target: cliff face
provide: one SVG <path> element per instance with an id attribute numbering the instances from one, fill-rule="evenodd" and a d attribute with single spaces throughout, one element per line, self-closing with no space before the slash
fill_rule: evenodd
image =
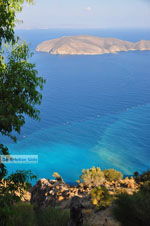
<path id="1" fill-rule="evenodd" d="M 108 53 L 114 53 L 122 51 L 144 50 L 150 50 L 150 41 L 142 40 L 138 42 L 130 42 L 117 39 L 113 38 L 103 38 L 91 36 L 87 36 L 86 35 L 82 36 L 73 36 L 63 37 L 56 39 L 45 41 L 38 45 L 36 49 L 36 51 L 47 52 L 51 54 L 58 55 L 56 54 L 63 55 L 96 55 Z"/>

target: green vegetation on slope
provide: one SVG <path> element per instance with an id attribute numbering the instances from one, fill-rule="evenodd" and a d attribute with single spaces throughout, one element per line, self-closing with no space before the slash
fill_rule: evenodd
<path id="1" fill-rule="evenodd" d="M 65 202 L 76 195 L 72 195 L 73 189 L 80 192 L 80 198 L 88 211 L 89 207 L 94 214 L 106 209 L 110 206 L 116 219 L 121 222 L 123 226 L 149 226 L 150 218 L 150 185 L 149 170 L 141 175 L 138 173 L 138 191 L 136 187 L 132 189 L 132 187 L 127 188 L 124 183 L 127 179 L 121 179 L 123 174 L 111 169 L 107 171 L 107 178 L 102 169 L 94 167 L 90 169 L 82 171 L 82 183 L 75 187 L 67 187 L 60 175 L 55 172 L 56 181 L 49 181 L 45 179 L 45 184 L 43 183 L 39 188 L 40 183 L 37 183 L 37 188 L 35 185 L 35 189 L 39 189 L 39 193 L 36 197 L 39 201 L 41 197 L 46 197 L 45 201 L 56 198 L 57 205 L 51 206 L 51 202 L 44 206 L 41 205 L 37 207 L 36 203 L 31 204 L 23 202 L 21 202 L 21 198 L 25 190 L 29 191 L 29 185 L 28 180 L 35 177 L 30 172 L 26 173 L 22 171 L 8 177 L 7 180 L 1 180 L 0 186 L 2 192 L 0 195 L 0 225 L 3 226 L 44 226 L 48 225 L 55 226 L 67 226 L 70 216 L 69 207 L 62 208 L 59 204 L 62 202 L 56 194 L 60 194 L 62 196 L 61 192 L 59 188 L 68 190 L 71 195 L 69 199 L 67 193 L 66 196 Z M 111 190 L 113 185 L 121 187 L 120 186 L 123 182 L 123 189 L 117 190 L 118 187 L 114 187 L 113 194 Z M 133 182 L 133 178 L 128 179 L 129 183 Z M 94 178 L 96 178 L 96 183 L 98 186 L 94 184 Z M 51 191 L 54 193 L 51 196 Z M 53 188 L 54 183 L 56 184 Z M 98 184 L 103 182 L 103 184 Z M 132 191 L 132 193 L 128 193 Z M 49 186 L 51 187 L 44 187 Z"/>
<path id="2" fill-rule="evenodd" d="M 115 202 L 114 212 L 114 216 L 115 216 L 117 220 L 121 222 L 123 226 L 150 226 L 150 171 L 147 171 L 141 175 L 136 172 L 135 177 L 140 184 L 140 188 L 138 192 L 136 192 L 132 195 L 130 195 L 125 193 L 119 194 Z"/>

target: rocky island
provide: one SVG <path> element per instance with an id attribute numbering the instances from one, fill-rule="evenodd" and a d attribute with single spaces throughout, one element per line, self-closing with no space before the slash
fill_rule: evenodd
<path id="1" fill-rule="evenodd" d="M 37 46 L 36 51 L 43 52 L 47 52 L 54 55 L 96 55 L 110 53 L 114 53 L 124 51 L 129 51 L 142 50 L 140 51 L 146 50 L 150 50 L 150 40 L 143 40 L 136 42 L 132 42 L 121 40 L 114 38 L 104 38 L 92 36 L 84 35 L 80 35 L 82 36 L 68 36 L 50 40 L 42 42 Z"/>

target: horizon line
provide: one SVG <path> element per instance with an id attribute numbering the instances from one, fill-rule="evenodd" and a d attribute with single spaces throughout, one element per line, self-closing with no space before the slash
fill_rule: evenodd
<path id="1" fill-rule="evenodd" d="M 57 27 L 41 28 L 17 28 L 16 26 L 15 30 L 46 30 L 55 29 L 53 30 L 58 29 L 64 29 L 79 30 L 83 30 L 81 29 L 85 30 L 90 29 L 88 30 L 97 29 L 106 29 L 104 30 L 112 29 L 117 30 L 122 29 L 120 30 L 133 29 L 137 30 L 140 29 L 146 30 L 150 29 L 150 27 L 123 27 L 125 28 L 121 27 L 88 27 L 90 28 L 82 27 L 84 28 L 80 27 L 78 28 L 77 26 L 76 28 L 70 27 Z"/>

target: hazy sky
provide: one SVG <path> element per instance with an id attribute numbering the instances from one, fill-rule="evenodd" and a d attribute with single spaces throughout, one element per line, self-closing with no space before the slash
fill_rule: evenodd
<path id="1" fill-rule="evenodd" d="M 98 28 L 124 28 L 128 27 L 141 28 L 145 28 L 150 27 L 150 0 L 35 0 L 35 4 L 32 6 L 25 6 L 23 12 L 19 15 L 19 19 L 22 19 L 25 23 L 17 25 L 17 28 L 29 29 L 36 28 Z"/>

